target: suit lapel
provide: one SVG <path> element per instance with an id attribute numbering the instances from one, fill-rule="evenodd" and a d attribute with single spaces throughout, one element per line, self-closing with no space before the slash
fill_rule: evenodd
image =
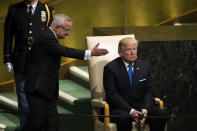
<path id="1" fill-rule="evenodd" d="M 133 80 L 133 85 L 132 85 L 134 89 L 134 92 L 136 90 L 139 77 L 140 72 L 139 74 L 140 70 L 140 66 L 138 61 L 137 59 L 134 63 L 134 67 Z"/>
<path id="2" fill-rule="evenodd" d="M 28 17 L 30 17 L 28 15 L 26 3 L 23 1 L 22 6 L 20 10 L 21 14 L 23 14 L 26 20 L 28 21 Z"/>
<path id="3" fill-rule="evenodd" d="M 120 56 L 119 63 L 121 73 L 119 74 L 122 74 L 121 78 L 125 78 L 126 79 L 126 83 L 125 84 L 129 86 L 126 86 L 126 87 L 130 86 L 128 87 L 131 87 L 130 81 L 127 69 L 125 66 L 125 64 L 124 64 L 122 59 Z"/>
<path id="4" fill-rule="evenodd" d="M 38 1 L 35 11 L 32 17 L 36 17 L 36 19 L 38 15 L 39 16 L 41 12 L 40 12 L 42 9 L 42 5 L 40 1 Z M 41 18 L 40 17 L 40 19 L 41 19 Z"/>

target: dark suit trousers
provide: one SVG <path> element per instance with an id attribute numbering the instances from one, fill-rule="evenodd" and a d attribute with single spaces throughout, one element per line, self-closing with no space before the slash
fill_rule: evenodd
<path id="1" fill-rule="evenodd" d="M 131 131 L 132 127 L 132 122 L 133 120 L 129 114 L 129 113 L 123 110 L 119 109 L 113 109 L 113 111 L 111 111 L 111 115 L 119 115 L 123 117 L 111 117 L 111 121 L 116 123 L 117 125 L 118 131 Z M 148 123 L 150 127 L 150 131 L 164 131 L 166 120 L 166 118 L 151 118 L 153 119 L 147 118 L 146 121 L 147 125 Z M 166 114 L 165 115 L 165 110 L 161 110 L 157 107 L 155 106 L 154 105 L 150 111 L 149 110 L 148 116 L 165 116 Z"/>
<path id="2" fill-rule="evenodd" d="M 37 93 L 26 93 L 27 100 L 29 105 L 30 113 L 29 113 L 27 118 L 27 122 L 23 130 L 24 131 L 40 131 L 44 129 L 46 131 L 58 131 L 58 120 L 57 107 L 56 98 L 50 100 Z"/>

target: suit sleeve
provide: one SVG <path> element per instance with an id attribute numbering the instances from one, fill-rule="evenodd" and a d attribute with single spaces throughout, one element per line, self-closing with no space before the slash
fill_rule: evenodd
<path id="1" fill-rule="evenodd" d="M 84 60 L 85 52 L 85 50 L 81 50 L 67 47 L 66 46 L 62 46 L 62 45 L 57 42 L 59 41 L 53 40 L 45 40 L 42 45 L 42 46 L 46 53 L 50 54 L 51 55 L 62 56 L 72 58 Z"/>
<path id="2" fill-rule="evenodd" d="M 153 104 L 154 100 L 153 91 L 152 78 L 150 65 L 148 65 L 147 77 L 147 81 L 145 95 L 144 99 L 145 107 L 143 107 L 149 111 Z"/>
<path id="3" fill-rule="evenodd" d="M 14 23 L 13 19 L 14 15 L 14 7 L 12 6 L 11 5 L 8 11 L 4 26 L 4 63 L 6 63 L 11 62 L 10 57 L 12 53 L 12 45 L 14 33 Z"/>
<path id="4" fill-rule="evenodd" d="M 104 71 L 103 81 L 104 87 L 106 94 L 106 98 L 110 105 L 114 105 L 113 106 L 126 111 L 129 113 L 132 108 L 125 100 L 121 97 L 116 89 L 116 82 L 115 77 L 113 73 L 108 66 L 105 66 Z"/>

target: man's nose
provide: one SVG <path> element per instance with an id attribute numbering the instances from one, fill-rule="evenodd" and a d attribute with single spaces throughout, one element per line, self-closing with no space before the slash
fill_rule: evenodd
<path id="1" fill-rule="evenodd" d="M 130 50 L 130 53 L 133 54 L 134 54 L 134 50 Z"/>

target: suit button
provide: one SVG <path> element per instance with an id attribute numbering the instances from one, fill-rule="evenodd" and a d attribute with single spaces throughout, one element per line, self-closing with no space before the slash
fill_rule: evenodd
<path id="1" fill-rule="evenodd" d="M 29 23 L 30 26 L 32 26 L 32 23 Z"/>
<path id="2" fill-rule="evenodd" d="M 32 31 L 29 31 L 29 34 L 32 34 Z"/>

